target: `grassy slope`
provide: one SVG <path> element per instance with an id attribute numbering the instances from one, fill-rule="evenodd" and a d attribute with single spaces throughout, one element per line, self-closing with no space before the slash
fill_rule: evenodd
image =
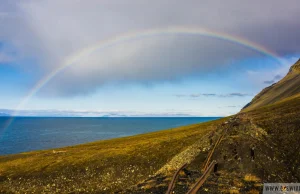
<path id="1" fill-rule="evenodd" d="M 272 104 L 290 96 L 300 93 L 300 60 L 299 60 L 291 67 L 290 71 L 287 75 L 287 76 L 277 83 L 270 86 L 266 88 L 255 97 L 248 106 L 243 109 L 243 111 L 247 111 L 267 105 Z"/>
<path id="2" fill-rule="evenodd" d="M 127 187 L 147 178 L 154 173 L 173 157 L 213 129 L 225 119 L 204 123 L 146 134 L 91 143 L 59 149 L 54 151 L 64 151 L 55 154 L 52 150 L 38 151 L 0 157 L 0 191 L 5 193 L 18 191 L 39 193 L 44 191 L 55 192 L 74 192 L 83 191 L 87 192 L 100 191 L 113 191 Z"/>

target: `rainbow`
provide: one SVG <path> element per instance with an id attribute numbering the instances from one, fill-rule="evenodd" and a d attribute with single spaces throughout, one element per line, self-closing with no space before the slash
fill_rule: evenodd
<path id="1" fill-rule="evenodd" d="M 174 27 L 161 28 L 138 31 L 117 36 L 99 42 L 91 46 L 87 47 L 72 55 L 66 58 L 60 66 L 52 71 L 39 81 L 35 85 L 23 99 L 18 105 L 15 109 L 16 110 L 15 114 L 44 86 L 57 75 L 65 69 L 79 61 L 81 58 L 86 57 L 94 53 L 117 45 L 122 44 L 129 42 L 151 37 L 169 35 L 195 35 L 214 38 L 221 40 L 227 41 L 250 49 L 256 51 L 265 55 L 273 58 L 282 64 L 283 61 L 277 54 L 258 44 L 237 36 L 234 36 L 224 33 L 197 27 L 186 27 L 176 26 Z M 6 129 L 12 122 L 11 120 L 6 126 Z"/>

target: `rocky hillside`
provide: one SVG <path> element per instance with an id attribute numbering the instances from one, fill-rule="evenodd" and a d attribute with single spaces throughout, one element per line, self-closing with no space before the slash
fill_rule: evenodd
<path id="1" fill-rule="evenodd" d="M 272 104 L 281 100 L 285 98 L 290 97 L 296 94 L 300 93 L 300 58 L 290 69 L 289 73 L 280 81 L 268 87 L 263 90 L 247 105 L 246 105 L 242 111 L 246 111 L 261 107 L 267 105 Z"/>
<path id="2" fill-rule="evenodd" d="M 203 173 L 203 167 L 206 162 L 217 161 L 218 166 L 214 173 L 211 174 L 201 187 L 198 193 L 240 193 L 257 194 L 262 192 L 263 183 L 284 182 L 300 182 L 300 155 L 299 151 L 300 147 L 300 94 L 270 105 L 247 112 L 238 114 L 228 119 L 211 130 L 210 134 L 203 137 L 199 143 L 195 143 L 197 154 L 190 147 L 173 158 L 178 159 L 179 155 L 187 155 L 187 151 L 196 155 L 193 159 L 186 157 L 181 158 L 181 162 L 175 160 L 181 164 L 174 165 L 175 168 L 171 168 L 169 163 L 166 164 L 169 170 L 156 175 L 120 193 L 134 193 L 138 194 L 147 193 L 166 193 L 176 168 L 185 163 L 188 164 L 179 176 L 174 188 L 174 193 L 187 193 L 200 177 Z M 221 143 L 217 143 L 221 136 Z M 213 141 L 210 145 L 210 139 Z M 211 154 L 211 158 L 207 157 Z"/>

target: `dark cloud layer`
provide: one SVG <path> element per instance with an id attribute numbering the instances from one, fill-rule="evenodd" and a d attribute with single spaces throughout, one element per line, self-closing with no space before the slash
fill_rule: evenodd
<path id="1" fill-rule="evenodd" d="M 128 0 L 122 2 L 115 0 L 104 1 L 92 0 L 88 1 L 60 0 L 42 1 L 34 0 L 14 1 L 1 2 L 0 13 L 0 41 L 12 46 L 19 55 L 18 59 L 27 58 L 33 58 L 45 74 L 63 64 L 67 57 L 71 56 L 85 48 L 107 39 L 124 33 L 156 28 L 165 28 L 169 26 L 195 26 L 242 37 L 265 47 L 283 56 L 300 54 L 300 28 L 298 18 L 300 5 L 298 0 L 283 1 L 279 0 L 249 0 L 245 1 L 235 0 L 229 0 L 225 2 L 221 0 L 190 0 L 186 1 L 156 0 L 152 1 Z M 196 36 L 160 36 L 134 41 L 129 43 L 119 44 L 105 50 L 99 51 L 81 59 L 74 65 L 55 77 L 42 91 L 42 93 L 63 96 L 85 95 L 93 92 L 105 84 L 114 83 L 140 83 L 151 84 L 157 82 L 179 80 L 184 77 L 202 72 L 211 71 L 234 61 L 238 61 L 252 57 L 262 57 L 263 55 L 240 46 L 224 41 Z M 7 60 L 7 53 L 0 53 L 0 60 Z M 275 80 L 266 80 L 269 84 Z M 232 94 L 231 96 L 239 96 L 239 94 Z"/>

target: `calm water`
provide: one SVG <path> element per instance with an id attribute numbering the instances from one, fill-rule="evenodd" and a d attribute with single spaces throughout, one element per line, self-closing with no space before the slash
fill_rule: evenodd
<path id="1" fill-rule="evenodd" d="M 54 148 L 78 144 L 100 140 L 132 135 L 145 133 L 165 129 L 203 122 L 218 119 L 215 117 L 205 117 L 173 118 L 49 118 L 19 117 L 15 118 L 13 123 L 7 128 L 4 128 L 10 118 L 4 117 L 0 117 L 0 155 L 16 153 L 28 151 Z"/>

